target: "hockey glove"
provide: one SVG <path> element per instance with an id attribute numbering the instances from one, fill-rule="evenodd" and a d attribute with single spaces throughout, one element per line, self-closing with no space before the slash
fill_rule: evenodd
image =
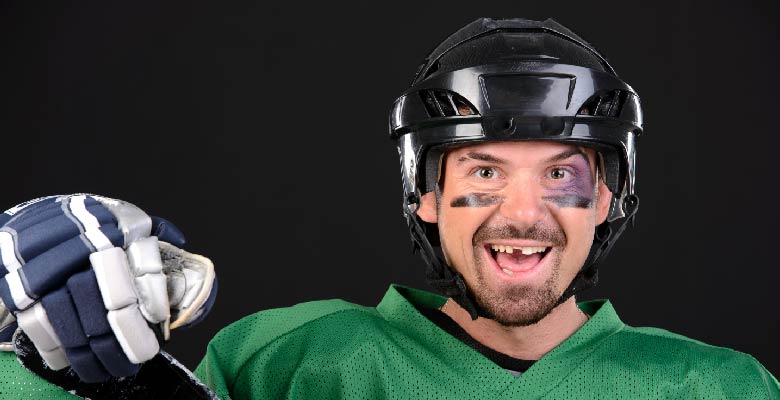
<path id="1" fill-rule="evenodd" d="M 83 382 L 96 382 L 137 373 L 140 364 L 154 357 L 160 350 L 160 341 L 168 338 L 169 329 L 191 323 L 209 311 L 215 292 L 213 264 L 204 257 L 193 255 L 177 248 L 184 244 L 184 237 L 176 227 L 162 219 L 150 217 L 130 203 L 93 195 L 71 195 L 44 198 L 21 204 L 0 215 L 0 296 L 8 311 L 15 314 L 18 325 L 30 338 L 50 369 L 59 370 L 70 365 Z M 0 340 L 8 341 L 14 325 L 0 322 Z"/>

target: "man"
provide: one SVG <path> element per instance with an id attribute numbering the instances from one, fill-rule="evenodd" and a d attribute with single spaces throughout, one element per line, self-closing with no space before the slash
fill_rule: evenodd
<path id="1" fill-rule="evenodd" d="M 364 307 L 337 300 L 313 302 L 251 315 L 227 327 L 213 339 L 196 374 L 222 398 L 332 398 L 355 399 L 394 398 L 600 398 L 780 398 L 778 383 L 753 357 L 727 349 L 714 347 L 655 328 L 633 328 L 622 323 L 607 300 L 576 304 L 574 295 L 596 283 L 597 267 L 637 210 L 638 198 L 634 191 L 634 140 L 642 133 L 641 112 L 636 92 L 619 79 L 605 59 L 588 44 L 555 21 L 502 20 L 479 19 L 450 36 L 427 57 L 410 88 L 396 102 L 391 113 L 391 136 L 398 141 L 403 173 L 404 208 L 413 241 L 428 265 L 427 278 L 444 296 L 393 285 L 377 307 Z M 147 229 L 141 237 L 161 236 L 160 229 Z"/>

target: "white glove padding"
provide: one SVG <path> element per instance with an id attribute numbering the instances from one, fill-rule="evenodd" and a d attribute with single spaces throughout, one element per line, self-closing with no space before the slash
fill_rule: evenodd
<path id="1" fill-rule="evenodd" d="M 154 333 L 148 326 L 143 310 L 148 307 L 154 308 L 163 306 L 159 304 L 146 304 L 150 298 L 136 295 L 136 281 L 131 275 L 127 256 L 121 248 L 115 247 L 98 252 L 92 253 L 89 258 L 96 277 L 103 304 L 108 311 L 107 316 L 108 322 L 124 352 L 132 363 L 139 364 L 153 357 L 159 350 L 159 344 Z M 158 278 L 164 283 L 165 278 L 162 274 L 160 265 L 157 273 L 148 274 L 151 277 Z M 167 294 L 158 295 L 157 300 L 167 306 Z M 30 338 L 35 342 L 35 338 L 29 333 Z M 149 321 L 156 323 L 162 321 Z"/>

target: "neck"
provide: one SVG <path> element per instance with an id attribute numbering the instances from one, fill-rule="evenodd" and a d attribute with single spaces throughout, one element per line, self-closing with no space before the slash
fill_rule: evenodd
<path id="1" fill-rule="evenodd" d="M 508 327 L 500 324 L 493 320 L 480 317 L 476 320 L 472 320 L 468 312 L 462 308 L 453 300 L 449 298 L 442 311 L 455 321 L 471 336 L 479 342 L 486 346 L 515 358 L 530 360 L 537 360 L 546 354 L 573 334 L 589 319 L 576 305 L 575 299 L 572 297 L 555 308 L 545 317 L 540 321 L 532 325 L 517 327 Z"/>

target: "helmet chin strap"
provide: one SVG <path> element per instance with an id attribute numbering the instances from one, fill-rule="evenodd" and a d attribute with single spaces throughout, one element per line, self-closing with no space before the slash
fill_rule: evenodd
<path id="1" fill-rule="evenodd" d="M 637 195 L 633 194 L 627 196 L 623 201 L 623 209 L 625 213 L 625 217 L 616 222 L 605 222 L 595 228 L 594 240 L 587 258 L 581 269 L 556 303 L 556 306 L 560 305 L 571 297 L 595 286 L 598 281 L 598 267 L 601 261 L 605 259 L 619 237 L 623 232 L 629 223 L 633 226 L 635 223 L 635 216 L 638 209 L 639 199 Z"/>
<path id="2" fill-rule="evenodd" d="M 429 241 L 426 229 L 415 214 L 407 212 L 406 216 L 413 243 L 413 252 L 419 252 L 426 265 L 426 277 L 429 283 L 441 293 L 452 299 L 469 313 L 470 317 L 475 320 L 480 316 L 485 316 L 471 293 L 468 289 L 462 276 L 446 263 L 443 257 L 439 256 Z M 593 244 L 586 262 L 556 303 L 556 307 L 571 297 L 595 286 L 598 280 L 598 265 L 606 256 L 629 223 L 634 224 L 636 211 L 638 210 L 639 200 L 638 196 L 631 194 L 626 197 L 623 202 L 625 217 L 615 222 L 605 222 L 596 227 Z"/>
<path id="3" fill-rule="evenodd" d="M 422 224 L 417 216 L 413 214 L 407 214 L 408 224 L 413 243 L 413 252 L 419 252 L 426 264 L 426 277 L 428 282 L 442 294 L 452 299 L 469 313 L 473 321 L 482 313 L 478 313 L 478 306 L 475 300 L 468 290 L 462 276 L 449 266 L 443 258 L 437 254 L 430 242 L 426 233 L 426 229 Z"/>

